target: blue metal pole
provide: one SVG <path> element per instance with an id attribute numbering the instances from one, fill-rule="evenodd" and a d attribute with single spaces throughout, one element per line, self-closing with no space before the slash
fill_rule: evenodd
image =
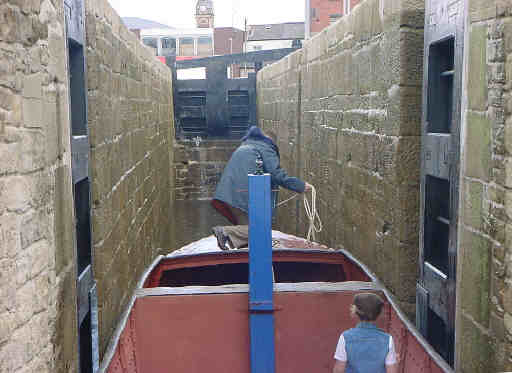
<path id="1" fill-rule="evenodd" d="M 249 276 L 250 292 L 249 296 L 250 328 L 251 373 L 275 373 L 275 367 L 273 296 L 272 253 L 271 224 L 271 186 L 269 173 L 262 175 L 249 175 Z"/>

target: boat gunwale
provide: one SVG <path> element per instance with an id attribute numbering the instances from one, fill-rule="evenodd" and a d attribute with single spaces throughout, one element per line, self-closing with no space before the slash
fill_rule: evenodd
<path id="1" fill-rule="evenodd" d="M 362 269 L 362 270 L 372 281 L 368 282 L 361 281 L 360 283 L 374 284 L 375 288 L 367 290 L 383 291 L 382 292 L 402 323 L 404 323 L 406 328 L 438 366 L 447 373 L 454 373 L 454 371 L 438 353 L 428 343 L 425 339 L 412 323 L 400 309 L 393 296 L 371 270 L 348 251 L 342 248 L 334 250 L 330 249 L 276 248 L 272 252 L 281 252 L 296 253 L 340 255 L 344 256 Z M 206 252 L 174 255 L 170 254 L 157 256 L 152 263 L 140 278 L 134 291 L 129 303 L 128 303 L 110 340 L 100 366 L 99 373 L 106 373 L 117 348 L 122 333 L 130 316 L 131 311 L 137 299 L 151 296 L 172 295 L 170 294 L 156 294 L 159 290 L 154 290 L 155 294 L 151 294 L 143 287 L 152 272 L 163 260 L 182 259 L 187 259 L 195 257 L 204 257 L 227 256 L 235 254 L 248 254 L 249 249 L 238 249 L 240 250 Z M 234 285 L 220 285 L 218 286 L 211 286 L 208 288 L 220 288 Z M 196 295 L 205 294 L 215 294 L 214 293 L 196 293 Z M 173 289 L 175 288 L 151 288 L 153 289 Z M 248 288 L 249 284 L 239 284 L 244 285 Z M 228 294 L 231 292 L 224 292 Z"/>
<path id="2" fill-rule="evenodd" d="M 375 282 L 359 281 L 344 281 L 342 282 L 305 282 L 283 283 L 274 283 L 273 291 L 277 293 L 288 292 L 305 292 L 309 293 L 320 292 L 364 291 L 380 291 L 384 290 Z M 229 285 L 205 286 L 160 287 L 138 289 L 136 292 L 137 298 L 141 298 L 153 296 L 159 296 L 174 295 L 178 296 L 185 295 L 201 295 L 222 294 L 249 293 L 249 284 L 227 284 Z"/>

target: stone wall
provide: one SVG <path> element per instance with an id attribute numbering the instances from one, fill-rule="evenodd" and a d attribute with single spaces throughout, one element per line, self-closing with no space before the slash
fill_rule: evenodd
<path id="1" fill-rule="evenodd" d="M 175 233 L 174 248 L 177 249 L 189 243 L 202 238 L 211 234 L 211 228 L 216 225 L 224 225 L 228 222 L 211 207 L 210 202 L 223 170 L 232 153 L 240 143 L 239 141 L 221 140 L 203 140 L 196 145 L 193 140 L 174 140 L 174 160 L 173 169 L 175 181 L 175 200 L 174 209 Z"/>
<path id="2" fill-rule="evenodd" d="M 172 74 L 125 26 L 106 0 L 86 0 L 86 15 L 88 95 L 88 117 L 91 146 L 93 255 L 95 279 L 98 283 L 99 311 L 100 354 L 104 351 L 119 317 L 144 269 L 150 264 L 156 255 L 168 252 L 173 240 L 172 207 L 172 191 L 173 177 L 170 173 L 173 154 L 171 150 L 174 136 L 172 97 Z"/>
<path id="3" fill-rule="evenodd" d="M 73 372 L 77 370 L 76 281 L 71 176 L 67 60 L 63 0 L 0 0 L 0 372 Z"/>
<path id="4" fill-rule="evenodd" d="M 317 205 L 325 227 L 318 240 L 334 248 L 344 247 L 369 266 L 395 295 L 408 315 L 414 316 L 419 250 L 418 246 L 419 212 L 421 94 L 422 78 L 424 6 L 423 1 L 366 0 L 354 8 L 351 14 L 304 43 L 303 49 L 264 69 L 258 75 L 258 109 L 261 127 L 277 135 L 283 166 L 293 175 L 297 175 L 316 186 L 318 194 Z M 278 213 L 279 229 L 303 236 L 307 231 L 303 204 L 297 200 L 290 203 Z"/>
<path id="5" fill-rule="evenodd" d="M 499 372 L 512 370 L 512 296 L 511 248 L 512 188 L 511 169 L 512 139 L 511 135 L 512 121 L 512 5 L 510 1 L 490 0 L 470 0 L 468 4 L 467 28 L 465 41 L 466 55 L 463 111 L 461 197 L 462 212 L 459 227 L 457 326 L 457 360 L 458 372 Z"/>

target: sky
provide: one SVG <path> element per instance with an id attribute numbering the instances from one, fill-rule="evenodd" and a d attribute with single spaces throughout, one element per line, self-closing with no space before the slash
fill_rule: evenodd
<path id="1" fill-rule="evenodd" d="M 214 0 L 215 14 L 215 27 L 226 27 L 233 26 L 243 29 L 244 18 L 247 17 L 248 24 L 261 24 L 291 22 L 304 22 L 305 0 Z M 174 27 L 195 27 L 195 5 L 197 0 L 108 0 L 121 17 L 139 17 L 162 23 Z"/>

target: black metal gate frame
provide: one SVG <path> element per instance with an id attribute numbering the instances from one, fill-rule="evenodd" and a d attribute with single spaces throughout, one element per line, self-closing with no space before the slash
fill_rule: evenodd
<path id="1" fill-rule="evenodd" d="M 417 287 L 417 316 L 416 320 L 418 328 L 453 367 L 454 362 L 456 278 L 458 235 L 460 151 L 461 102 L 463 66 L 464 26 L 465 1 L 461 0 L 426 0 L 425 32 L 422 134 L 421 173 L 420 278 Z M 435 325 L 444 325 L 443 333 L 438 335 Z M 437 347 L 436 340 L 441 340 Z"/>
<path id="2" fill-rule="evenodd" d="M 248 78 L 232 79 L 228 78 L 227 70 L 229 66 L 236 64 L 254 64 L 256 72 L 260 70 L 264 63 L 278 60 L 297 50 L 296 48 L 286 48 L 210 57 L 181 61 L 176 61 L 175 56 L 167 57 L 166 62 L 173 72 L 176 133 L 177 138 L 189 138 L 194 136 L 232 138 L 240 138 L 245 132 L 249 125 L 257 124 L 256 85 L 256 73 L 249 73 Z M 206 70 L 206 79 L 188 80 L 177 80 L 177 69 L 199 68 L 203 66 Z"/>
<path id="3" fill-rule="evenodd" d="M 97 295 L 92 266 L 92 241 L 90 191 L 89 158 L 89 134 L 87 116 L 87 86 L 85 49 L 86 51 L 85 18 L 85 11 L 84 0 L 64 0 L 68 51 L 69 87 L 69 92 L 71 120 L 71 132 L 72 174 L 76 232 L 75 246 L 77 262 L 77 293 L 78 351 L 79 373 L 90 373 L 97 372 L 99 368 Z"/>

